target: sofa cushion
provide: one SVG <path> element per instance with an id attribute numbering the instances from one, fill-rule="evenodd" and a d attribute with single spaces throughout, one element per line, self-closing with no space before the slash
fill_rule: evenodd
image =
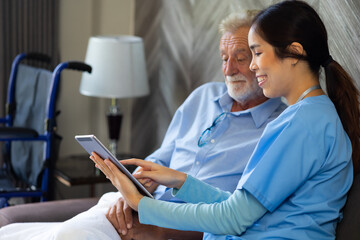
<path id="1" fill-rule="evenodd" d="M 98 202 L 99 198 L 85 198 L 83 199 L 74 199 L 43 202 L 24 204 L 12 206 L 0 209 L 0 227 L 4 226 L 11 223 L 20 222 L 61 222 L 66 220 L 82 212 L 87 210 L 93 206 Z"/>
<path id="2" fill-rule="evenodd" d="M 343 217 L 342 221 L 338 225 L 336 235 L 337 240 L 360 240 L 360 174 L 357 174 L 354 179 L 353 184 L 349 192 L 347 201 L 343 210 Z"/>

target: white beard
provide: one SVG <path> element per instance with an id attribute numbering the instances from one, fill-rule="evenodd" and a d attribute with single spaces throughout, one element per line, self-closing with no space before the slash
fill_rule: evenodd
<path id="1" fill-rule="evenodd" d="M 245 76 L 241 74 L 238 74 L 234 76 L 226 76 L 226 80 L 225 82 L 227 86 L 229 96 L 238 102 L 245 102 L 258 97 L 263 96 L 263 94 L 262 90 L 258 85 L 257 81 L 254 79 L 250 82 Z"/>

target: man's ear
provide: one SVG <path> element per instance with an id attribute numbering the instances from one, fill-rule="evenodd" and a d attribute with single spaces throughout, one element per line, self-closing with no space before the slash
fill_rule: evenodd
<path id="1" fill-rule="evenodd" d="M 299 55 L 306 56 L 305 50 L 304 50 L 302 45 L 301 44 L 297 42 L 294 42 L 290 44 L 288 48 L 289 50 L 289 52 L 294 53 L 292 54 Z M 292 65 L 296 65 L 298 63 L 299 59 L 297 58 L 292 58 L 291 63 Z"/>

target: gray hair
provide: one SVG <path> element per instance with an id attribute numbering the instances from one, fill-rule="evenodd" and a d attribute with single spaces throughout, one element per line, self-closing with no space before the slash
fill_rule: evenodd
<path id="1" fill-rule="evenodd" d="M 251 25 L 253 18 L 261 11 L 259 10 L 243 10 L 245 11 L 235 12 L 231 13 L 231 14 L 221 21 L 220 25 L 219 26 L 219 31 L 221 35 L 225 34 L 227 32 L 233 33 L 237 31 L 239 28 L 244 27 L 251 27 Z"/>

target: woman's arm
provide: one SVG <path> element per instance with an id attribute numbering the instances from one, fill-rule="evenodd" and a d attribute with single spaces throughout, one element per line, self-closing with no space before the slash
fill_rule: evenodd
<path id="1" fill-rule="evenodd" d="M 256 221 L 265 214 L 267 210 L 251 195 L 244 190 L 236 190 L 228 199 L 219 203 L 207 204 L 203 203 L 197 204 L 179 204 L 168 202 L 155 200 L 145 197 L 140 200 L 138 211 L 139 211 L 139 219 L 141 223 L 155 225 L 167 228 L 182 230 L 208 232 L 215 234 L 220 234 L 239 235 L 243 232 Z"/>
<path id="2" fill-rule="evenodd" d="M 109 160 L 103 160 L 94 153 L 91 159 L 95 162 L 97 167 L 109 178 L 114 186 L 122 193 L 124 198 L 133 209 L 139 212 L 139 218 L 141 223 L 156 225 L 162 227 L 185 230 L 208 232 L 216 234 L 224 234 L 239 235 L 244 231 L 263 215 L 267 210 L 250 194 L 243 190 L 237 190 L 226 200 L 218 203 L 208 204 L 203 203 L 197 204 L 178 204 L 156 200 L 144 197 L 140 194 L 132 182 Z M 166 185 L 170 187 L 181 189 L 186 179 L 186 174 L 171 169 L 149 162 L 139 160 L 138 163 L 145 171 L 137 173 L 141 177 L 150 178 L 155 181 Z M 134 164 L 138 160 L 125 160 L 124 163 Z"/>
<path id="3" fill-rule="evenodd" d="M 177 198 L 189 203 L 197 203 L 201 202 L 206 203 L 212 203 L 219 202 L 223 201 L 227 199 L 231 196 L 230 192 L 223 191 L 195 178 L 189 175 L 188 174 L 186 180 L 180 189 L 173 189 L 172 194 Z"/>

